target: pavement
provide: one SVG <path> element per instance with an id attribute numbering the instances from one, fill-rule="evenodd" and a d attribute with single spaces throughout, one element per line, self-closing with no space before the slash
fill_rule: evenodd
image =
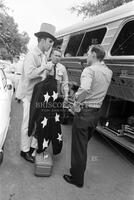
<path id="1" fill-rule="evenodd" d="M 53 157 L 54 163 L 52 174 L 50 177 L 38 177 L 34 176 L 34 164 L 29 163 L 19 156 L 20 150 L 20 131 L 22 116 L 22 104 L 19 104 L 13 100 L 12 105 L 11 120 L 4 148 L 4 159 L 2 164 L 0 167 L 0 200 L 134 200 L 134 165 L 127 157 L 127 153 L 123 153 L 121 149 L 96 133 L 94 137 L 90 141 L 88 147 L 88 153 L 87 168 L 85 174 L 85 180 L 83 188 L 78 188 L 65 182 L 62 177 L 64 173 L 68 173 L 70 168 L 71 142 L 71 123 L 67 125 L 62 126 L 64 143 L 63 148 L 61 154 Z M 51 146 L 49 149 L 51 150 Z"/>

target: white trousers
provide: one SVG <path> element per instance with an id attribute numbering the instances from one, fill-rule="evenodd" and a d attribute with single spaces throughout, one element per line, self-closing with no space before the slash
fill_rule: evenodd
<path id="1" fill-rule="evenodd" d="M 21 128 L 21 151 L 26 152 L 28 152 L 30 149 L 30 147 L 35 148 L 37 148 L 37 139 L 34 137 L 33 136 L 29 137 L 28 136 L 28 129 L 29 117 L 30 103 L 28 99 L 26 98 L 24 98 L 22 99 L 23 103 L 23 118 Z"/>

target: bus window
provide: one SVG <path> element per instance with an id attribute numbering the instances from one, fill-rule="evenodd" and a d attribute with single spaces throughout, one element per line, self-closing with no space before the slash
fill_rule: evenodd
<path id="1" fill-rule="evenodd" d="M 80 45 L 81 42 L 84 35 L 84 33 L 80 34 L 79 34 L 71 36 L 69 41 L 64 55 L 66 55 L 66 54 L 71 52 L 72 57 L 73 56 L 76 56 L 76 54 Z"/>
<path id="2" fill-rule="evenodd" d="M 111 55 L 113 56 L 134 55 L 134 20 L 132 21 L 130 21 L 124 25 L 124 26 L 120 32 L 117 38 L 111 51 Z"/>
<path id="3" fill-rule="evenodd" d="M 104 37 L 106 32 L 106 28 L 103 28 L 99 29 L 92 31 L 86 33 L 82 43 L 77 54 L 77 56 L 83 56 L 87 51 L 89 46 L 93 44 L 101 44 L 102 41 Z"/>

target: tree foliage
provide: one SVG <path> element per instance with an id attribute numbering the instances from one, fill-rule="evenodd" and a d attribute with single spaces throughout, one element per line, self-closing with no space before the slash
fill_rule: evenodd
<path id="1" fill-rule="evenodd" d="M 0 10 L 1 12 L 6 13 L 6 12 L 9 8 L 5 5 L 5 1 L 4 0 L 0 0 Z"/>
<path id="2" fill-rule="evenodd" d="M 12 17 L 7 14 L 7 10 L 8 8 L 4 5 L 4 1 L 0 0 L 0 47 L 2 51 L 0 53 L 3 52 L 5 52 L 1 54 L 3 54 L 2 57 L 5 56 L 5 58 L 8 54 L 13 56 L 17 54 L 25 53 L 27 50 L 27 45 L 29 41 L 29 37 L 27 33 L 26 32 L 20 33 L 19 34 L 18 28 L 18 24 L 14 21 L 13 17 Z M 4 51 L 3 48 L 7 49 Z M 5 53 L 6 51 L 7 53 L 7 54 Z"/>
<path id="3" fill-rule="evenodd" d="M 106 0 L 97 0 L 95 1 L 97 2 L 93 3 L 94 2 L 89 0 L 89 2 L 84 2 L 79 5 L 71 7 L 71 11 L 77 13 L 77 15 L 82 15 L 85 17 L 83 18 L 89 17 L 100 14 L 107 11 L 112 9 L 129 2 L 133 0 L 112 0 L 114 1 Z"/>

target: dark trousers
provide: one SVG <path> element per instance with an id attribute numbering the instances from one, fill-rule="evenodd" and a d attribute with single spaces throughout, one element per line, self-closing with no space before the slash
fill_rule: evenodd
<path id="1" fill-rule="evenodd" d="M 90 139 L 92 135 L 92 134 L 96 127 L 99 119 L 99 113 L 97 108 L 84 108 L 86 109 L 82 109 L 79 113 L 75 113 L 72 128 L 72 137 L 71 156 L 71 165 L 70 172 L 72 176 L 76 183 L 81 184 L 85 183 L 84 182 L 84 173 L 86 168 L 87 158 L 87 148 L 88 142 Z"/>

